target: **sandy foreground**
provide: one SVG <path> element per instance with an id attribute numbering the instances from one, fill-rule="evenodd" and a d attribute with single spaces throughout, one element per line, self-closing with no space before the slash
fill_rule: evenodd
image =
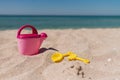
<path id="1" fill-rule="evenodd" d="M 41 47 L 41 49 L 40 54 L 32 56 L 24 56 L 18 53 L 17 43 L 16 34 L 17 30 L 10 30 L 0 31 L 0 80 L 120 80 L 120 29 L 79 29 L 75 30 L 69 29 L 65 29 L 67 30 L 40 30 L 38 31 L 39 33 L 45 31 L 48 35 L 48 37 L 44 42 Z M 81 57 L 89 59 L 92 62 L 89 64 L 84 64 L 83 62 L 77 61 L 68 61 L 66 57 L 62 62 L 58 63 L 53 63 L 50 58 L 53 53 L 57 51 L 55 50 L 57 50 L 62 53 L 65 53 L 69 51 L 73 51 L 74 52 Z M 31 31 L 25 31 L 25 33 L 29 33 Z"/>

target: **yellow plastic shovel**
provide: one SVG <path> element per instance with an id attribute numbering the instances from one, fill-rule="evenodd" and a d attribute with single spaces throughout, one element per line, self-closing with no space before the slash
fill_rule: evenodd
<path id="1" fill-rule="evenodd" d="M 63 54 L 59 52 L 55 52 L 51 57 L 52 61 L 55 62 L 59 62 L 63 60 L 65 56 L 66 57 L 68 56 L 72 53 L 69 53 Z"/>

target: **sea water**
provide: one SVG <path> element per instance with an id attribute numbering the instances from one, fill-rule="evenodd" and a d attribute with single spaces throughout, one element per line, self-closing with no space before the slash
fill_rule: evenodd
<path id="1" fill-rule="evenodd" d="M 27 24 L 33 25 L 34 26 L 38 29 L 66 29 L 70 28 L 74 29 L 83 28 L 119 28 L 120 26 L 120 16 L 78 16 L 74 15 L 70 16 L 62 15 L 0 15 L 0 30 L 11 29 L 17 29 L 21 26 Z"/>

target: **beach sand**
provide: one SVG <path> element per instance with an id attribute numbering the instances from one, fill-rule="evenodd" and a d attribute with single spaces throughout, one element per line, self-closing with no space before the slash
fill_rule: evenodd
<path id="1" fill-rule="evenodd" d="M 78 29 L 74 30 L 70 29 L 61 30 L 57 29 L 59 30 L 40 30 L 37 32 L 46 32 L 48 35 L 48 37 L 44 42 L 41 47 L 41 51 L 38 55 L 30 56 L 24 56 L 22 55 L 18 52 L 16 35 L 17 31 L 18 30 L 8 30 L 0 31 L 0 80 L 120 80 L 120 29 Z M 58 63 L 53 63 L 50 58 L 53 53 L 57 51 L 57 50 L 62 53 L 65 53 L 69 51 L 75 52 L 79 57 L 88 58 L 92 62 L 89 64 L 85 64 L 82 62 L 75 60 L 77 61 L 68 61 L 66 57 L 62 62 Z M 31 31 L 25 31 L 26 33 Z"/>

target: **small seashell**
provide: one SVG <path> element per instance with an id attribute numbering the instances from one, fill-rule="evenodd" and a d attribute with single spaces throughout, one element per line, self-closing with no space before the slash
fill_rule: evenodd
<path id="1" fill-rule="evenodd" d="M 112 62 L 110 61 L 113 59 L 109 58 L 107 60 L 108 62 Z"/>

